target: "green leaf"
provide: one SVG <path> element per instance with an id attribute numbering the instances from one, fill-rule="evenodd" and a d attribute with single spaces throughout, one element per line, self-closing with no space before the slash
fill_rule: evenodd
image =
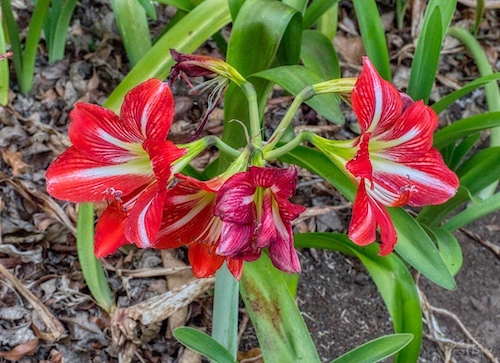
<path id="1" fill-rule="evenodd" d="M 338 25 L 338 7 L 339 7 L 338 3 L 334 0 L 335 4 L 324 12 L 321 16 L 316 22 L 316 29 L 326 36 L 329 40 L 333 42 L 333 40 L 336 34 Z"/>
<path id="2" fill-rule="evenodd" d="M 460 40 L 467 47 L 474 57 L 481 76 L 489 75 L 493 73 L 492 67 L 486 53 L 476 38 L 466 30 L 458 27 L 451 27 L 448 34 Z M 490 111 L 500 111 L 500 89 L 497 82 L 490 82 L 484 86 L 487 106 Z M 495 147 L 500 146 L 500 127 L 490 129 L 490 145 Z M 488 185 L 485 189 L 481 191 L 481 195 L 486 198 L 494 193 L 499 182 L 496 182 L 491 185 Z"/>
<path id="3" fill-rule="evenodd" d="M 324 82 L 324 79 L 315 72 L 303 66 L 295 65 L 283 66 L 269 69 L 252 75 L 252 77 L 258 77 L 266 79 L 281 86 L 289 93 L 296 95 L 306 87 L 316 83 Z M 316 96 L 305 102 L 307 104 L 327 119 L 337 124 L 344 124 L 345 122 L 340 106 L 340 98 L 334 94 L 325 94 Z"/>
<path id="4" fill-rule="evenodd" d="M 129 60 L 132 66 L 135 66 L 139 61 L 151 48 L 151 37 L 150 37 L 148 21 L 145 10 L 141 4 L 136 0 L 111 0 L 111 3 L 116 22 Z"/>
<path id="5" fill-rule="evenodd" d="M 305 30 L 302 36 L 301 59 L 303 64 L 308 68 L 314 71 L 325 80 L 340 78 L 341 74 L 338 58 L 331 41 L 323 34 L 315 30 Z"/>
<path id="6" fill-rule="evenodd" d="M 291 152 L 279 158 L 280 161 L 294 164 L 300 167 L 305 168 L 324 178 L 348 199 L 353 200 L 356 192 L 356 188 L 348 177 L 344 173 L 341 169 L 340 169 L 323 154 L 317 150 L 309 147 L 299 146 Z"/>
<path id="7" fill-rule="evenodd" d="M 461 247 L 456 238 L 451 232 L 443 228 L 436 228 L 432 229 L 428 228 L 424 225 L 424 227 L 428 233 L 438 245 L 438 249 L 451 274 L 455 276 L 462 266 L 463 258 Z"/>
<path id="8" fill-rule="evenodd" d="M 234 22 L 245 0 L 228 0 L 230 11 L 232 21 Z"/>
<path id="9" fill-rule="evenodd" d="M 360 29 L 361 35 L 366 52 L 371 61 L 374 65 L 381 76 L 385 79 L 389 81 L 391 80 L 391 73 L 388 50 L 384 29 L 377 7 L 375 0 L 353 0 L 353 4 Z"/>
<path id="10" fill-rule="evenodd" d="M 276 59 L 280 45 L 284 42 L 293 45 L 288 53 L 290 57 L 286 63 L 291 64 L 297 63 L 300 55 L 301 25 L 301 16 L 295 9 L 280 2 L 268 0 L 247 0 L 243 5 L 233 25 L 227 53 L 227 62 L 237 69 L 244 77 L 268 68 Z M 300 24 L 300 30 L 295 33 L 287 33 L 287 29 L 291 26 L 295 31 Z"/>
<path id="11" fill-rule="evenodd" d="M 422 333 L 421 309 L 418 293 L 412 276 L 403 262 L 394 254 L 382 257 L 377 255 L 379 248 L 374 244 L 364 247 L 357 246 L 344 235 L 331 233 L 307 233 L 294 236 L 296 248 L 318 248 L 334 250 L 357 257 L 366 267 L 378 288 L 392 319 L 395 333 L 411 333 L 414 337 L 409 345 L 396 355 L 394 362 L 399 363 L 416 362 L 419 355 Z M 358 362 L 356 359 L 351 362 Z"/>
<path id="12" fill-rule="evenodd" d="M 170 48 L 175 48 L 178 52 L 188 53 L 192 52 L 202 44 L 213 34 L 219 30 L 229 22 L 230 18 L 228 6 L 226 0 L 206 0 L 198 6 L 183 18 L 158 40 L 150 50 L 143 56 L 139 62 L 127 75 L 111 94 L 105 104 L 106 107 L 118 113 L 124 97 L 127 92 L 145 80 L 152 78 L 158 78 L 163 79 L 168 75 L 171 67 L 175 63 L 171 57 L 169 51 Z"/>
<path id="13" fill-rule="evenodd" d="M 304 14 L 308 3 L 308 1 L 300 0 L 283 0 L 283 3 L 293 8 L 299 12 L 299 13 Z"/>
<path id="14" fill-rule="evenodd" d="M 467 209 L 459 213 L 446 222 L 443 226 L 446 230 L 451 231 L 461 228 L 470 223 L 478 219 L 496 211 L 500 209 L 500 193 L 496 193 L 496 194 L 477 204 L 469 205 Z"/>
<path id="15" fill-rule="evenodd" d="M 465 138 L 461 141 L 456 146 L 450 145 L 440 150 L 446 163 L 451 170 L 456 170 L 468 152 L 472 149 L 479 138 L 481 134 L 477 133 L 469 136 Z"/>
<path id="16" fill-rule="evenodd" d="M 500 177 L 500 147 L 490 147 L 490 148 L 482 150 L 476 153 L 457 169 L 457 174 L 460 178 L 461 185 L 462 185 L 468 188 L 473 195 Z"/>
<path id="17" fill-rule="evenodd" d="M 406 261 L 430 280 L 440 286 L 450 290 L 456 289 L 456 284 L 447 266 L 438 250 L 433 242 L 418 222 L 402 209 L 388 208 L 390 216 L 397 231 L 398 239 L 394 250 Z"/>
<path id="18" fill-rule="evenodd" d="M 411 71 L 407 93 L 415 100 L 423 99 L 427 103 L 428 99 L 430 95 L 437 70 L 440 54 L 440 49 L 456 8 L 457 0 L 449 0 L 445 1 L 439 0 L 431 0 L 427 7 L 422 27 L 422 31 L 419 36 Z"/>
<path id="19" fill-rule="evenodd" d="M 403 27 L 404 16 L 406 11 L 406 9 L 409 3 L 409 0 L 396 0 L 396 20 L 398 29 L 402 29 Z"/>
<path id="20" fill-rule="evenodd" d="M 459 205 L 469 200 L 470 198 L 470 193 L 466 187 L 460 186 L 455 196 L 446 202 L 442 204 L 438 205 L 427 206 L 423 207 L 418 216 L 417 215 L 417 220 L 421 223 L 431 228 L 437 228 L 446 217 L 450 213 Z"/>
<path id="21" fill-rule="evenodd" d="M 49 48 L 49 62 L 54 63 L 55 61 L 62 60 L 64 56 L 65 49 L 68 30 L 72 15 L 77 4 L 77 0 L 67 0 L 64 4 L 61 10 L 56 19 L 54 19 L 55 24 L 54 32 L 51 36 L 51 42 Z"/>
<path id="22" fill-rule="evenodd" d="M 413 334 L 394 334 L 392 335 L 387 335 L 368 342 L 333 360 L 331 363 L 350 363 L 354 362 L 359 363 L 375 363 L 389 357 L 407 346 L 413 338 Z"/>
<path id="23" fill-rule="evenodd" d="M 236 356 L 238 345 L 238 317 L 239 313 L 238 294 L 238 282 L 230 272 L 225 262 L 222 267 L 217 271 L 214 294 L 213 320 L 212 331 L 212 337 L 228 350 L 232 357 Z"/>
<path id="24" fill-rule="evenodd" d="M 440 149 L 451 144 L 454 144 L 457 140 L 491 128 L 500 126 L 500 112 L 488 112 L 481 114 L 472 116 L 457 121 L 437 131 L 434 136 L 434 147 Z"/>
<path id="25" fill-rule="evenodd" d="M 215 340 L 208 335 L 196 329 L 189 327 L 178 327 L 173 332 L 174 337 L 184 345 L 196 352 L 218 363 L 238 363 L 227 350 Z"/>
<path id="26" fill-rule="evenodd" d="M 29 24 L 23 53 L 19 34 L 19 30 L 15 21 L 10 0 L 2 0 L 1 5 L 3 18 L 2 25 L 5 21 L 6 37 L 10 41 L 17 80 L 22 94 L 27 93 L 31 91 L 33 86 L 33 80 L 36 55 L 41 33 L 51 0 L 38 0 L 35 5 Z"/>
<path id="27" fill-rule="evenodd" d="M 440 53 L 443 31 L 440 9 L 437 5 L 433 10 L 431 15 L 427 21 L 423 26 L 418 41 L 418 43 L 411 69 L 409 83 L 407 93 L 415 100 L 423 100 L 427 103 L 433 86 L 437 70 Z M 431 11 L 429 7 L 427 11 Z"/>
<path id="28" fill-rule="evenodd" d="M 185 0 L 157 0 L 161 3 L 175 7 L 180 10 L 187 12 L 189 12 L 195 8 L 198 5 L 193 2 L 195 1 Z"/>
<path id="29" fill-rule="evenodd" d="M 150 0 L 137 0 L 143 8 L 147 15 L 154 20 L 156 20 L 157 19 L 156 12 L 153 2 Z"/>
<path id="30" fill-rule="evenodd" d="M 470 82 L 465 85 L 460 89 L 453 92 L 447 95 L 437 102 L 432 105 L 431 107 L 435 112 L 439 114 L 457 100 L 462 97 L 474 90 L 492 81 L 499 80 L 500 78 L 500 72 L 492 74 L 478 78 Z"/>
<path id="31" fill-rule="evenodd" d="M 101 264 L 96 258 L 94 254 L 94 230 L 93 203 L 80 203 L 78 207 L 77 236 L 77 252 L 83 275 L 88 288 L 99 306 L 109 313 L 114 305 L 112 294 L 108 284 Z"/>
<path id="32" fill-rule="evenodd" d="M 8 102 L 9 80 L 10 77 L 8 59 L 3 59 L 5 60 L 0 60 L 0 105 L 6 106 Z M 4 37 L 3 26 L 0 26 L 0 54 L 6 53 L 5 39 Z"/>
<path id="33" fill-rule="evenodd" d="M 338 4 L 339 0 L 313 0 L 307 8 L 304 15 L 303 24 L 303 29 L 310 29 L 324 14 L 329 12 L 332 8 Z"/>
<path id="34" fill-rule="evenodd" d="M 480 26 L 484 19 L 485 7 L 485 1 L 483 0 L 477 0 L 476 3 L 475 16 L 474 33 L 476 36 L 480 27 Z"/>
<path id="35" fill-rule="evenodd" d="M 309 363 L 320 362 L 315 346 L 293 297 L 284 282 L 267 255 L 263 254 L 260 258 L 253 262 L 244 264 L 244 268 L 240 283 L 240 291 L 247 310 L 256 332 L 265 362 L 305 362 Z"/>

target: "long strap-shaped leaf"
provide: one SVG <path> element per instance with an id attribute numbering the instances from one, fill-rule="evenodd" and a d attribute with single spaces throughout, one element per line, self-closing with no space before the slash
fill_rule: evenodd
<path id="1" fill-rule="evenodd" d="M 240 283 L 240 291 L 246 307 L 258 337 L 263 356 L 265 362 L 304 362 L 311 363 L 320 362 L 316 349 L 302 317 L 289 290 L 281 277 L 279 272 L 275 269 L 267 255 L 263 254 L 257 261 L 244 264 L 244 269 Z"/>
<path id="2" fill-rule="evenodd" d="M 106 107 L 118 113 L 124 97 L 127 92 L 140 83 L 150 78 L 158 78 L 163 79 L 169 74 L 170 68 L 175 64 L 169 53 L 169 48 L 174 48 L 180 52 L 189 53 L 195 50 L 212 35 L 230 22 L 230 15 L 227 0 L 207 0 L 203 2 L 182 19 L 160 38 L 151 49 L 128 74 L 109 97 L 105 104 Z"/>
<path id="3" fill-rule="evenodd" d="M 355 10 L 361 33 L 362 40 L 368 56 L 373 63 L 380 74 L 383 78 L 389 81 L 391 80 L 391 74 L 388 49 L 383 26 L 381 19 L 379 15 L 375 0 L 353 0 L 353 3 Z"/>
<path id="4" fill-rule="evenodd" d="M 7 58 L 0 61 L 0 105 L 5 106 L 8 101 L 9 79 L 9 67 Z M 3 27 L 0 26 L 0 54 L 4 54 L 6 51 L 4 34 Z"/>
<path id="5" fill-rule="evenodd" d="M 345 235 L 330 233 L 309 233 L 295 235 L 295 247 L 300 248 L 319 248 L 339 251 L 359 258 L 368 270 L 379 290 L 393 321 L 395 333 L 412 333 L 414 338 L 409 345 L 397 354 L 394 361 L 398 363 L 407 363 L 416 362 L 418 358 L 422 333 L 421 311 L 418 293 L 412 277 L 404 263 L 394 254 L 383 257 L 377 256 L 378 248 L 373 245 L 365 247 L 360 247 L 351 242 Z"/>
<path id="6" fill-rule="evenodd" d="M 102 266 L 95 256 L 93 251 L 94 241 L 94 219 L 93 215 L 94 211 L 92 202 L 79 204 L 77 228 L 77 250 L 79 260 L 86 283 L 92 295 L 96 301 L 106 312 L 110 313 L 114 304 L 113 297 L 106 279 Z"/>
<path id="7" fill-rule="evenodd" d="M 413 338 L 413 334 L 392 334 L 377 338 L 362 345 L 335 359 L 330 363 L 350 363 L 354 362 L 359 363 L 373 363 L 378 362 L 392 355 L 406 346 Z"/>
<path id="8" fill-rule="evenodd" d="M 426 103 L 428 101 L 435 78 L 440 55 L 440 49 L 453 15 L 456 6 L 457 0 L 431 0 L 427 7 L 422 27 L 422 31 L 419 36 L 411 71 L 407 93 L 415 100 L 423 99 Z"/>
<path id="9" fill-rule="evenodd" d="M 139 61 L 151 48 L 151 37 L 150 37 L 148 21 L 145 9 L 142 6 L 137 0 L 111 0 L 111 4 L 115 18 L 129 61 L 132 66 L 136 65 Z"/>

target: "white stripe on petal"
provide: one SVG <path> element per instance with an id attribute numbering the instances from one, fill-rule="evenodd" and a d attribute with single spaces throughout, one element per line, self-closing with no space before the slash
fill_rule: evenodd
<path id="1" fill-rule="evenodd" d="M 444 192 L 454 194 L 455 192 L 455 188 L 430 174 L 397 162 L 393 162 L 389 160 L 371 156 L 371 160 L 374 172 L 374 174 L 378 172 L 386 174 L 392 174 L 403 178 L 407 178 L 412 184 L 421 184 L 433 189 L 438 189 Z"/>
<path id="2" fill-rule="evenodd" d="M 158 96 L 162 94 L 162 87 L 158 87 L 153 95 L 149 96 L 151 97 L 149 98 L 155 102 L 148 102 L 143 110 L 141 118 L 141 124 L 140 126 L 142 135 L 146 138 L 147 138 L 147 125 L 149 121 L 149 116 L 151 116 L 150 111 L 153 106 L 156 106 L 157 99 L 157 95 Z"/>
<path id="3" fill-rule="evenodd" d="M 98 129 L 98 136 L 105 141 L 118 147 L 130 152 L 135 155 L 128 157 L 123 157 L 115 159 L 116 162 L 124 162 L 129 160 L 135 156 L 142 156 L 147 154 L 140 143 L 133 143 L 122 141 L 108 133 L 102 129 Z"/>
<path id="4" fill-rule="evenodd" d="M 381 150 L 389 148 L 400 145 L 413 139 L 418 136 L 421 130 L 416 127 L 414 127 L 406 133 L 398 138 L 394 138 L 386 139 L 386 135 L 391 133 L 391 129 L 379 135 L 375 136 L 370 139 L 369 150 Z"/>
<path id="5" fill-rule="evenodd" d="M 137 241 L 137 245 L 142 248 L 152 247 L 151 246 L 151 241 L 149 240 L 148 233 L 145 220 L 146 220 L 146 216 L 150 208 L 150 207 L 154 200 L 154 198 L 152 198 L 146 205 L 139 215 L 137 221 L 137 232 L 139 237 L 139 241 Z"/>
<path id="6" fill-rule="evenodd" d="M 375 76 L 371 77 L 371 78 L 373 82 L 375 101 L 375 105 L 373 118 L 369 128 L 366 132 L 371 132 L 376 129 L 381 117 L 383 105 L 383 95 L 380 82 L 378 78 L 378 77 Z"/>

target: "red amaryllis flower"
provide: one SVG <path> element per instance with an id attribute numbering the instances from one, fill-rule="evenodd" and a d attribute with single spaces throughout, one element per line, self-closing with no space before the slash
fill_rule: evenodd
<path id="1" fill-rule="evenodd" d="M 386 255 L 392 251 L 397 240 L 397 235 L 391 220 L 384 206 L 397 207 L 405 205 L 418 206 L 440 204 L 448 200 L 455 194 L 459 184 L 457 176 L 447 167 L 438 151 L 432 147 L 433 133 L 438 125 L 438 118 L 434 111 L 421 101 L 414 102 L 410 97 L 397 91 L 393 85 L 381 78 L 367 57 L 363 59 L 363 69 L 352 93 L 352 106 L 360 124 L 361 136 L 353 142 L 357 149 L 356 156 L 345 165 L 347 169 L 360 184 L 354 202 L 352 220 L 349 229 L 349 238 L 359 245 L 366 245 L 374 241 L 376 225 L 380 226 L 382 244 L 379 255 Z"/>
<path id="2" fill-rule="evenodd" d="M 220 218 L 214 215 L 214 210 L 218 191 L 227 178 L 217 177 L 207 181 L 202 181 L 182 175 L 178 175 L 182 180 L 173 187 L 168 194 L 165 201 L 161 228 L 152 246 L 159 249 L 174 248 L 189 244 L 188 258 L 195 277 L 210 277 L 220 268 L 224 261 L 235 278 L 239 279 L 241 275 L 243 260 L 217 255 L 216 250 L 220 240 L 222 228 L 222 222 Z"/>
<path id="3" fill-rule="evenodd" d="M 187 150 L 178 148 L 171 142 L 166 140 L 174 116 L 174 103 L 171 91 L 167 84 L 152 78 L 127 93 L 119 117 L 111 111 L 97 105 L 78 103 L 70 114 L 69 136 L 73 145 L 56 159 L 47 170 L 47 190 L 53 197 L 74 202 L 92 202 L 106 200 L 110 201 L 110 205 L 103 214 L 96 228 L 96 256 L 101 257 L 113 252 L 125 243 L 135 243 L 140 247 L 149 247 L 160 226 L 166 188 L 172 177 L 171 164 L 185 154 Z"/>
<path id="4" fill-rule="evenodd" d="M 293 167 L 286 169 L 251 167 L 248 171 L 238 173 L 229 178 L 219 190 L 214 214 L 222 219 L 222 233 L 220 242 L 216 252 L 221 255 L 252 261 L 259 257 L 262 249 L 268 247 L 270 257 L 275 267 L 288 273 L 300 272 L 300 264 L 293 243 L 291 221 L 298 217 L 305 209 L 303 206 L 296 205 L 288 201 L 295 191 L 296 184 L 297 170 Z"/>
<path id="5" fill-rule="evenodd" d="M 190 141 L 197 139 L 200 135 L 210 115 L 217 106 L 231 80 L 240 86 L 246 81 L 235 69 L 223 60 L 209 56 L 199 55 L 183 54 L 171 49 L 170 52 L 172 57 L 177 63 L 172 67 L 170 75 L 171 84 L 178 78 L 183 78 L 191 88 L 191 94 L 199 94 L 213 87 L 213 89 L 208 98 L 208 106 L 206 111 L 202 118 L 198 127 L 194 134 L 190 137 Z M 193 86 L 187 77 L 209 76 L 210 75 L 215 75 L 215 77 L 197 85 Z"/>

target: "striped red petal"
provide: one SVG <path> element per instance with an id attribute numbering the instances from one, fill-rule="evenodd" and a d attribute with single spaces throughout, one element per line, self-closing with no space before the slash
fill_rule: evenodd
<path id="1" fill-rule="evenodd" d="M 353 214 L 349 228 L 348 236 L 355 243 L 361 246 L 366 246 L 376 240 L 376 229 L 379 225 L 382 243 L 379 255 L 385 255 L 392 252 L 397 240 L 397 233 L 385 207 L 371 197 L 366 190 L 365 180 L 361 180 L 353 205 Z"/>
<path id="2" fill-rule="evenodd" d="M 145 163 L 140 160 L 136 160 L 121 164 L 107 164 L 89 159 L 78 151 L 75 147 L 70 147 L 53 162 L 49 167 L 46 173 L 47 185 L 47 190 L 49 194 L 56 198 L 66 200 L 73 202 L 91 202 L 100 201 L 112 197 L 119 197 L 130 193 L 137 189 L 150 183 L 153 177 L 151 167 L 148 161 Z"/>
<path id="3" fill-rule="evenodd" d="M 191 180 L 186 180 L 179 183 L 167 193 L 163 210 L 162 224 L 156 240 L 154 242 L 154 248 L 174 248 L 196 242 L 202 243 L 206 245 L 215 245 L 219 242 L 221 231 L 221 220 L 213 214 L 216 197 L 216 193 L 204 190 L 193 184 Z"/>
<path id="4" fill-rule="evenodd" d="M 383 157 L 393 161 L 402 162 L 406 160 L 411 160 L 425 154 L 432 146 L 433 138 L 433 134 L 438 124 L 438 118 L 434 111 L 429 107 L 425 105 L 421 100 L 410 105 L 393 126 L 371 140 L 370 150 L 374 153 L 380 153 Z M 379 147 L 382 150 L 378 151 Z"/>
<path id="5" fill-rule="evenodd" d="M 160 140 L 164 140 L 168 133 L 172 124 L 174 113 L 174 99 L 171 91 L 168 85 L 157 79 L 151 79 L 142 83 L 130 91 L 125 97 L 121 110 L 121 117 L 127 129 L 133 130 L 141 135 L 143 140 L 150 138 Z"/>
<path id="6" fill-rule="evenodd" d="M 400 94 L 392 84 L 381 78 L 373 65 L 366 56 L 363 59 L 363 68 L 352 93 L 352 107 L 358 119 L 362 132 L 370 132 L 375 136 L 380 132 L 392 126 L 402 112 L 403 103 Z"/>
<path id="7" fill-rule="evenodd" d="M 124 232 L 127 239 L 142 248 L 152 247 L 155 239 L 160 228 L 164 201 L 167 192 L 166 188 L 159 188 L 158 183 L 152 183 L 142 192 L 131 210 L 126 223 Z"/>
<path id="8" fill-rule="evenodd" d="M 122 211 L 120 206 L 116 202 L 107 207 L 97 222 L 96 227 L 94 251 L 97 258 L 102 258 L 114 253 L 123 245 L 130 244 L 124 235 L 124 229 L 126 221 L 126 214 Z"/>
<path id="9" fill-rule="evenodd" d="M 123 163 L 146 155 L 145 151 L 141 148 L 142 136 L 136 129 L 127 128 L 127 125 L 111 111 L 97 105 L 82 103 L 77 103 L 75 107 L 70 114 L 71 121 L 68 133 L 73 144 L 82 154 L 91 159 L 105 163 Z"/>

